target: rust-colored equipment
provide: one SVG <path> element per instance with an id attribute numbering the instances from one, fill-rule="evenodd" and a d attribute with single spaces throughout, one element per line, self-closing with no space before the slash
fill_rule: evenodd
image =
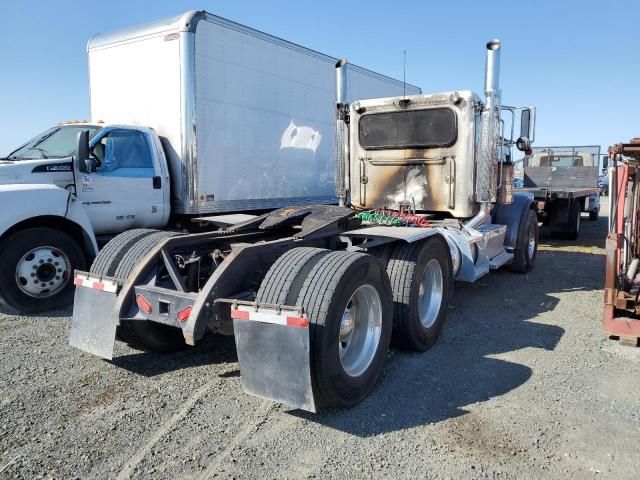
<path id="1" fill-rule="evenodd" d="M 609 231 L 606 242 L 605 305 L 603 323 L 604 332 L 613 337 L 618 337 L 621 343 L 638 347 L 640 339 L 640 167 L 640 138 L 634 138 L 630 142 L 613 145 L 608 149 L 611 162 L 609 169 L 610 210 L 609 217 Z"/>

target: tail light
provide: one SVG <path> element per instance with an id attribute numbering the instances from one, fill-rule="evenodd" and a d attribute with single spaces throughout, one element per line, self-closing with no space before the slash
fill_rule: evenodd
<path id="1" fill-rule="evenodd" d="M 152 307 L 150 303 L 141 295 L 136 295 L 136 303 L 138 306 L 144 313 L 149 314 L 152 312 Z"/>
<path id="2" fill-rule="evenodd" d="M 184 322 L 188 320 L 192 310 L 192 306 L 188 306 L 182 310 L 177 313 L 177 320 L 181 322 Z"/>

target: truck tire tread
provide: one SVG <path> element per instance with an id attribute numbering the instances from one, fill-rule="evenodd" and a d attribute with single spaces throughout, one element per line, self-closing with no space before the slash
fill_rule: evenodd
<path id="1" fill-rule="evenodd" d="M 329 253 L 329 250 L 319 248 L 307 247 L 298 247 L 290 250 L 277 259 L 267 273 L 261 284 L 256 296 L 256 301 L 263 303 L 280 305 L 295 302 L 301 285 L 294 286 L 294 283 L 301 283 L 301 279 L 305 277 L 303 270 L 309 270 L 319 260 L 321 256 Z"/>
<path id="2" fill-rule="evenodd" d="M 115 270 L 115 266 L 120 262 L 132 244 L 136 243 L 141 238 L 158 231 L 153 229 L 134 229 L 122 233 L 110 240 L 98 254 L 90 268 L 90 273 L 98 275 L 103 275 L 112 276 Z"/>
<path id="3" fill-rule="evenodd" d="M 123 257 L 121 261 L 115 265 L 112 276 L 121 281 L 125 281 L 139 262 L 160 242 L 165 239 L 183 234 L 179 232 L 161 231 L 155 231 L 150 234 L 137 239 L 134 243 L 130 244 L 128 249 L 123 252 Z"/>

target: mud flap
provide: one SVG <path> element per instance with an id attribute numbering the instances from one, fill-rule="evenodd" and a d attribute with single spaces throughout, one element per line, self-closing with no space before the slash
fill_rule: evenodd
<path id="1" fill-rule="evenodd" d="M 70 345 L 84 351 L 109 360 L 113 358 L 116 330 L 117 325 L 113 320 L 113 313 L 117 296 L 116 292 L 95 289 L 77 284 L 75 295 L 70 340 Z"/>
<path id="2" fill-rule="evenodd" d="M 263 398 L 283 403 L 289 406 L 312 412 L 316 412 L 311 376 L 309 328 L 306 319 L 302 318 L 287 323 L 287 319 L 297 319 L 285 314 L 271 314 L 263 310 L 258 313 L 252 311 L 249 319 L 249 309 L 239 310 L 232 309 L 234 332 L 240 370 L 241 381 L 245 392 Z"/>

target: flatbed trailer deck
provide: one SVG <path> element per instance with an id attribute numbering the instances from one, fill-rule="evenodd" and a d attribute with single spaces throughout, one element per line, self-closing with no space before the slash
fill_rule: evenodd
<path id="1" fill-rule="evenodd" d="M 580 226 L 580 220 L 582 212 L 589 212 L 589 220 L 596 221 L 599 216 L 600 203 L 598 181 L 598 172 L 600 153 L 600 146 L 572 146 L 568 147 L 537 147 L 532 150 L 532 155 L 524 158 L 524 177 L 523 186 L 515 191 L 532 194 L 536 201 L 539 220 L 550 229 L 552 234 L 565 236 L 572 239 L 577 238 Z"/>

